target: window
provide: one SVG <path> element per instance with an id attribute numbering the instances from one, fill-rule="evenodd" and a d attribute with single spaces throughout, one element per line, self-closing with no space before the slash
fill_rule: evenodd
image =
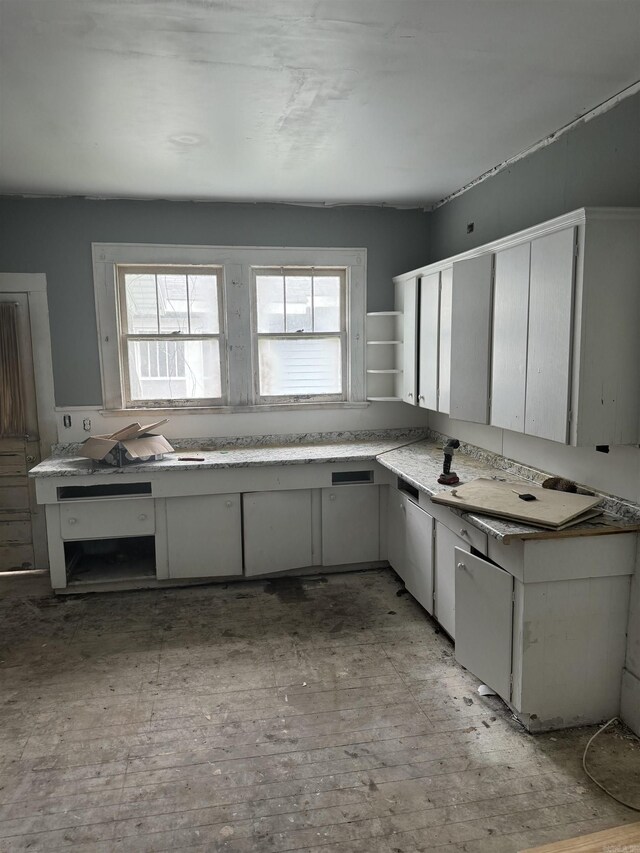
<path id="1" fill-rule="evenodd" d="M 123 391 L 127 407 L 139 402 L 149 406 L 169 406 L 192 405 L 194 401 L 213 405 L 222 401 L 222 381 L 219 309 L 220 295 L 220 270 L 213 268 L 185 267 L 118 266 L 118 308 Z"/>
<path id="2" fill-rule="evenodd" d="M 215 412 L 258 410 L 267 407 L 365 405 L 364 336 L 366 252 L 360 249 L 257 248 L 136 244 L 93 244 L 93 258 L 104 409 L 110 411 L 161 409 L 173 412 L 209 409 Z"/>
<path id="3" fill-rule="evenodd" d="M 258 366 L 256 391 L 259 399 L 295 399 L 344 400 L 345 357 L 347 352 L 346 330 L 344 312 L 345 296 L 345 271 L 337 269 L 280 269 L 254 269 L 255 338 L 256 342 L 255 353 Z"/>

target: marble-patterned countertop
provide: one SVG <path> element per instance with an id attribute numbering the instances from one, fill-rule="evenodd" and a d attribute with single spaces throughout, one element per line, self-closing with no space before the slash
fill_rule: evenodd
<path id="1" fill-rule="evenodd" d="M 555 531 L 493 516 L 467 512 L 452 507 L 448 508 L 492 537 L 506 543 L 512 540 L 545 539 L 572 536 L 594 535 L 617 532 L 631 532 L 640 529 L 640 517 L 626 517 L 610 509 L 610 502 L 603 501 L 607 510 L 603 515 L 559 531 Z M 424 440 L 389 451 L 378 457 L 378 462 L 429 496 L 449 490 L 449 487 L 438 484 L 437 479 L 442 470 L 443 456 L 443 442 Z M 458 451 L 453 458 L 452 470 L 456 472 L 462 485 L 480 477 L 533 484 L 540 481 L 523 475 L 532 473 L 530 469 L 500 457 L 493 457 L 503 463 L 504 467 L 498 467 L 490 462 L 491 454 L 473 456 Z"/>
<path id="2" fill-rule="evenodd" d="M 37 478 L 52 477 L 68 477 L 88 474 L 110 476 L 125 474 L 153 473 L 241 467 L 348 462 L 371 460 L 416 439 L 410 436 L 403 437 L 363 439 L 263 446 L 240 446 L 201 450 L 191 448 L 167 454 L 161 460 L 136 463 L 120 468 L 76 456 L 62 455 L 49 457 L 30 470 L 29 476 Z M 184 461 L 180 457 L 201 457 L 204 461 Z"/>

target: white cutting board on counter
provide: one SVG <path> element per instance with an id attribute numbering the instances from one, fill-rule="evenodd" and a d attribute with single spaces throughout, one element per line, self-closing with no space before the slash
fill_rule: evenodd
<path id="1" fill-rule="evenodd" d="M 430 498 L 433 502 L 459 508 L 465 511 L 474 511 L 488 515 L 512 519 L 551 529 L 558 529 L 568 524 L 579 521 L 587 512 L 593 518 L 595 508 L 603 498 L 596 496 L 587 496 L 547 489 L 521 482 L 506 482 L 483 478 L 479 478 L 463 485 L 459 485 Z M 522 501 L 518 495 L 524 493 L 533 494 L 537 498 L 533 501 Z"/>

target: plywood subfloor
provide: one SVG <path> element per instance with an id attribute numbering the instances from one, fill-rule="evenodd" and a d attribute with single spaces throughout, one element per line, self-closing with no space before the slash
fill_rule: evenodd
<path id="1" fill-rule="evenodd" d="M 607 798 L 581 774 L 580 755 L 591 729 L 533 737 L 522 732 L 498 700 L 478 697 L 476 680 L 455 664 L 450 643 L 407 595 L 398 596 L 399 582 L 390 570 L 299 581 L 262 582 L 51 599 L 30 579 L 21 597 L 18 578 L 0 585 L 0 852 L 71 850 L 75 853 L 152 853 L 167 851 L 246 853 L 413 853 L 436 850 L 452 853 L 504 853 L 633 821 L 638 815 Z"/>
<path id="2" fill-rule="evenodd" d="M 543 845 L 523 851 L 521 853 L 617 853 L 633 853 L 633 851 L 640 851 L 640 822 L 581 836 L 575 838 Z"/>

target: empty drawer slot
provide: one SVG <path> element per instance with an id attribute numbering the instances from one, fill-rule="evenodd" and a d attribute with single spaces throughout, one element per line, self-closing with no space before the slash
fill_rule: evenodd
<path id="1" fill-rule="evenodd" d="M 151 483 L 147 482 L 140 483 L 107 483 L 88 486 L 80 486 L 74 485 L 57 487 L 58 501 L 84 499 L 100 497 L 116 497 L 134 495 L 151 495 Z"/>
<path id="2" fill-rule="evenodd" d="M 398 490 L 407 494 L 417 501 L 419 498 L 419 490 L 413 485 L 407 481 L 400 477 L 398 477 L 397 482 L 397 486 Z"/>
<path id="3" fill-rule="evenodd" d="M 363 471 L 332 472 L 332 485 L 351 484 L 373 483 L 374 479 L 374 472 L 371 470 L 367 470 Z"/>

